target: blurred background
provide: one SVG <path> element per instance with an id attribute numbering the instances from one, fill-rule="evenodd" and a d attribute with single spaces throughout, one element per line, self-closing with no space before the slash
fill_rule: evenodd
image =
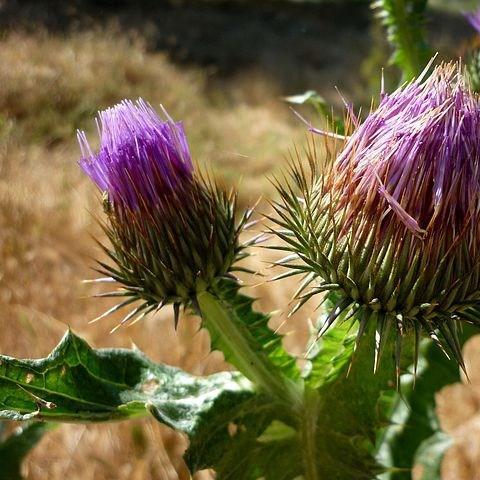
<path id="1" fill-rule="evenodd" d="M 382 27 L 372 13 L 368 1 L 204 0 L 144 0 L 0 1 L 0 332 L 0 353 L 22 357 L 43 357 L 55 346 L 69 325 L 95 347 L 137 346 L 155 360 L 179 366 L 195 374 L 207 374 L 224 367 L 221 355 L 209 353 L 209 339 L 195 318 L 183 318 L 175 333 L 170 310 L 150 317 L 132 327 L 108 334 L 119 318 L 108 318 L 96 324 L 87 323 L 110 306 L 108 300 L 87 298 L 95 291 L 81 281 L 95 276 L 93 258 L 99 255 L 92 237 L 103 237 L 94 217 L 101 214 L 99 195 L 77 167 L 79 153 L 75 129 L 86 129 L 93 141 L 95 112 L 125 98 L 142 97 L 158 108 L 161 102 L 175 119 L 184 119 L 193 157 L 231 185 L 239 185 L 241 208 L 275 194 L 267 177 L 280 172 L 295 144 L 300 151 L 307 142 L 304 124 L 292 113 L 284 97 L 315 90 L 341 115 L 342 101 L 337 89 L 351 103 L 368 111 L 372 97 L 378 96 L 382 66 L 389 90 L 398 84 L 400 73 L 388 63 L 390 53 Z M 181 459 L 187 440 L 150 419 L 128 423 L 90 426 L 64 425 L 47 435 L 29 456 L 24 472 L 27 479 L 112 479 L 165 480 L 190 478 Z M 444 461 L 444 479 L 480 479 L 480 381 L 469 385 L 454 385 L 437 397 L 438 411 L 445 428 L 458 439 Z M 457 57 L 476 34 L 461 14 L 477 6 L 477 1 L 433 0 L 429 6 L 427 27 L 431 44 L 443 59 Z M 278 311 L 271 327 L 282 326 L 289 350 L 299 353 L 305 340 L 307 309 L 283 323 L 293 286 L 287 281 L 274 287 L 259 280 L 249 280 L 251 293 L 260 298 L 259 307 Z M 479 366 L 477 343 L 467 344 L 467 362 Z M 317 125 L 323 124 L 313 108 L 297 107 Z M 260 252 L 251 262 L 257 270 L 264 270 L 264 255 Z M 202 472 L 196 479 L 213 478 L 209 472 Z M 269 209 L 265 201 L 261 201 L 260 211 Z"/>

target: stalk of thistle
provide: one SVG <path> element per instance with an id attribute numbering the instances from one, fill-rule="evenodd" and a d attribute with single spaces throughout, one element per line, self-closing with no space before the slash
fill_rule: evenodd
<path id="1" fill-rule="evenodd" d="M 98 271 L 107 277 L 96 281 L 117 282 L 121 288 L 98 296 L 120 297 L 122 301 L 99 317 L 103 317 L 136 302 L 141 302 L 127 314 L 121 323 L 137 319 L 168 304 L 173 304 L 177 326 L 180 305 L 190 306 L 198 293 L 205 290 L 220 278 L 229 276 L 235 262 L 245 256 L 238 238 L 251 212 L 247 212 L 237 226 L 235 218 L 236 195 L 232 192 L 228 193 L 198 173 L 193 166 L 183 126 L 175 122 L 164 112 L 166 120 L 161 120 L 149 104 L 140 99 L 136 102 L 126 101 L 99 113 L 97 123 L 101 144 L 98 153 L 93 153 L 83 132 L 78 133 L 82 154 L 80 166 L 104 194 L 104 208 L 107 218 L 103 226 L 111 246 L 102 246 L 111 263 L 99 262 Z"/>
<path id="2" fill-rule="evenodd" d="M 452 354 L 463 368 L 463 362 L 457 332 L 463 321 L 480 325 L 480 99 L 468 89 L 460 64 L 439 65 L 425 80 L 427 73 L 391 94 L 382 94 L 380 104 L 361 124 L 349 113 L 354 131 L 345 141 L 337 158 L 319 168 L 314 149 L 310 154 L 311 175 L 307 175 L 300 161 L 292 167 L 290 186 L 277 185 L 282 200 L 273 205 L 278 215 L 274 220 L 281 228 L 274 232 L 285 242 L 277 247 L 290 254 L 277 263 L 292 269 L 281 276 L 304 274 L 305 278 L 296 295 L 299 301 L 294 310 L 317 294 L 335 292 L 338 301 L 319 331 L 319 337 L 339 318 L 354 315 L 359 320 L 358 341 L 367 329 L 375 328 L 375 371 L 387 341 L 393 340 L 398 377 L 403 339 L 412 331 L 415 339 L 415 369 L 418 353 L 418 342 L 422 332 L 427 334 L 448 354 Z"/>

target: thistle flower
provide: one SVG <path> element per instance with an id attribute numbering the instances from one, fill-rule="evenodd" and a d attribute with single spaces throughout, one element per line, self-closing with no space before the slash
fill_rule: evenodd
<path id="1" fill-rule="evenodd" d="M 350 120 L 357 128 L 346 139 L 340 154 L 320 172 L 313 153 L 310 157 L 312 176 L 309 180 L 300 163 L 291 170 L 295 185 L 302 193 L 298 199 L 292 187 L 288 188 L 278 185 L 282 200 L 274 206 L 279 215 L 275 220 L 283 229 L 276 232 L 286 243 L 278 247 L 291 253 L 278 263 L 294 269 L 282 275 L 306 274 L 297 294 L 299 301 L 294 310 L 315 295 L 324 292 L 335 292 L 338 302 L 319 332 L 323 334 L 339 316 L 349 313 L 359 319 L 358 340 L 368 326 L 374 324 L 376 329 L 376 369 L 386 342 L 394 334 L 398 376 L 403 337 L 410 332 L 414 332 L 417 359 L 419 334 L 426 331 L 446 353 L 451 353 L 463 365 L 457 330 L 462 321 L 480 325 L 480 99 L 468 89 L 459 65 L 450 64 L 437 67 L 428 79 L 420 78 L 389 95 L 383 93 L 379 106 L 360 124 L 351 113 Z"/>
<path id="2" fill-rule="evenodd" d="M 471 25 L 477 32 L 478 33 L 480 33 L 480 7 L 476 10 L 472 11 L 465 14 L 465 16 Z"/>
<path id="3" fill-rule="evenodd" d="M 238 237 L 251 212 L 246 213 L 237 227 L 235 220 L 235 193 L 227 193 L 195 171 L 182 124 L 173 122 L 165 112 L 166 120 L 162 121 L 150 105 L 142 100 L 135 102 L 125 100 L 119 104 L 100 113 L 97 120 L 101 146 L 97 154 L 93 153 L 83 132 L 78 133 L 82 155 L 80 166 L 104 194 L 104 209 L 108 219 L 103 226 L 112 247 L 101 246 L 112 262 L 108 264 L 100 262 L 98 271 L 107 276 L 96 281 L 114 281 L 121 285 L 119 290 L 98 295 L 122 297 L 123 301 L 97 318 L 103 317 L 138 300 L 140 304 L 123 319 L 122 323 L 142 316 L 167 304 L 174 304 L 176 326 L 180 304 L 188 306 L 199 292 L 211 286 L 220 277 L 228 276 L 233 269 L 234 262 L 244 256 Z"/>

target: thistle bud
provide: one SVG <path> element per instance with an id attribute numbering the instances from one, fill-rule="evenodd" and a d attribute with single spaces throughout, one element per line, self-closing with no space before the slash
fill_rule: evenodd
<path id="1" fill-rule="evenodd" d="M 235 223 L 235 194 L 226 192 L 200 175 L 193 166 L 183 126 L 172 121 L 165 112 L 166 120 L 161 120 L 151 106 L 142 100 L 135 102 L 125 100 L 114 107 L 99 113 L 97 122 L 101 145 L 97 154 L 93 153 L 83 132 L 78 133 L 82 154 L 80 166 L 104 194 L 104 208 L 107 218 L 104 228 L 111 246 L 103 248 L 111 263 L 99 262 L 99 271 L 106 276 L 105 281 L 117 281 L 121 289 L 100 296 L 124 297 L 122 302 L 103 314 L 100 318 L 138 300 L 140 304 L 126 316 L 122 322 L 142 317 L 149 312 L 170 303 L 174 305 L 176 323 L 180 304 L 188 306 L 196 294 L 212 285 L 219 278 L 228 275 L 235 261 L 242 255 L 238 237 L 246 216 L 238 227 Z"/>
<path id="2" fill-rule="evenodd" d="M 459 65 L 448 64 L 436 68 L 426 80 L 420 78 L 389 95 L 383 93 L 379 106 L 360 124 L 352 113 L 351 123 L 356 126 L 351 136 L 347 137 L 339 155 L 320 174 L 312 154 L 313 176 L 310 182 L 300 166 L 294 168 L 293 177 L 302 193 L 300 199 L 293 195 L 293 189 L 279 188 L 283 200 L 275 206 L 281 218 L 276 220 L 283 228 L 279 234 L 286 244 L 283 248 L 294 254 L 282 262 L 306 276 L 298 294 L 300 305 L 317 293 L 335 291 L 339 300 L 319 333 L 324 333 L 340 315 L 350 312 L 360 321 L 359 338 L 368 325 L 374 323 L 377 333 L 375 369 L 387 338 L 395 338 L 398 369 L 402 343 L 405 333 L 414 332 L 417 343 L 421 332 L 426 332 L 448 353 L 453 354 L 462 365 L 461 351 L 457 334 L 458 325 L 463 321 L 480 325 L 480 100 L 468 89 Z"/>

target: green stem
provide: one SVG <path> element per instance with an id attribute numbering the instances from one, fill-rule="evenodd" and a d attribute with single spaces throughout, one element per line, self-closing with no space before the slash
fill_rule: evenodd
<path id="1" fill-rule="evenodd" d="M 411 33 L 406 11 L 406 6 L 404 0 L 397 0 L 396 5 L 396 14 L 398 33 L 398 39 L 399 49 L 402 49 L 404 53 L 405 61 L 400 63 L 400 65 L 403 69 L 404 80 L 411 80 L 418 74 L 422 67 L 420 64 L 420 60 L 418 57 L 418 52 L 416 52 L 414 42 L 411 37 Z"/>
<path id="2" fill-rule="evenodd" d="M 388 34 L 388 39 L 394 49 L 394 61 L 402 71 L 403 76 L 402 82 L 411 80 L 419 75 L 426 65 L 431 55 L 431 53 L 426 43 L 423 23 L 424 13 L 427 4 L 427 0 L 374 0 L 371 4 L 375 7 L 379 7 L 382 11 L 383 23 L 387 26 Z"/>
<path id="3" fill-rule="evenodd" d="M 264 353 L 262 348 L 252 337 L 248 329 L 233 320 L 233 314 L 229 310 L 228 306 L 217 297 L 205 291 L 196 296 L 204 324 L 211 336 L 215 338 L 221 346 L 226 359 L 259 388 L 263 391 L 279 401 L 285 401 L 298 406 L 301 402 L 301 385 L 286 378 L 272 363 Z"/>
<path id="4" fill-rule="evenodd" d="M 309 415 L 317 418 L 315 433 L 308 431 L 308 425 L 303 426 L 302 444 L 309 447 L 309 435 L 316 441 L 315 449 L 317 464 L 304 453 L 304 468 L 311 471 L 316 467 L 318 479 L 347 480 L 362 478 L 375 478 L 378 467 L 374 457 L 374 439 L 382 424 L 379 407 L 379 401 L 383 391 L 394 387 L 395 373 L 395 366 L 393 358 L 394 338 L 389 339 L 383 353 L 383 359 L 375 375 L 373 372 L 376 325 L 372 318 L 354 352 L 351 338 L 343 352 L 339 350 L 336 357 L 332 357 L 331 362 L 341 365 L 335 375 L 326 378 L 323 384 L 311 393 L 318 394 L 318 404 L 315 404 L 315 398 L 308 397 L 306 388 L 305 398 L 306 422 Z M 345 354 L 344 361 L 339 360 Z"/>
<path id="5" fill-rule="evenodd" d="M 317 460 L 318 462 L 317 436 L 317 432 L 319 405 L 319 397 L 317 392 L 309 389 L 307 389 L 304 396 L 300 424 L 300 433 L 303 449 L 302 453 L 304 468 L 304 476 L 305 480 L 319 480 Z"/>

